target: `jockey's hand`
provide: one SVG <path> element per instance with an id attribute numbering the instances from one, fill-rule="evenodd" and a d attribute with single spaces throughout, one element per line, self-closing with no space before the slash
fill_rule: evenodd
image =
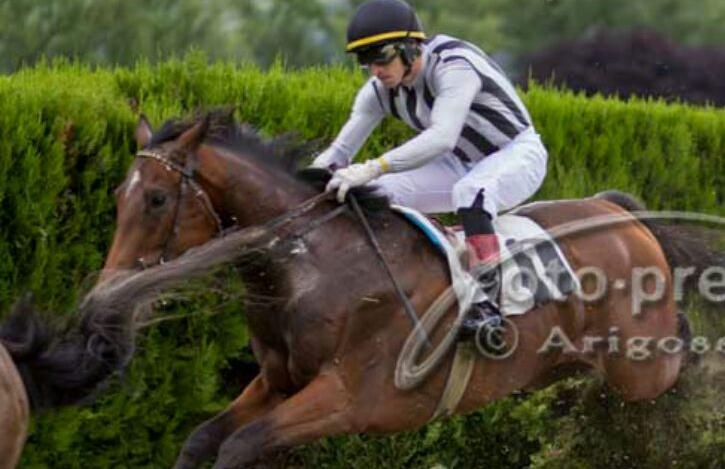
<path id="1" fill-rule="evenodd" d="M 361 186 L 366 184 L 380 176 L 383 172 L 380 163 L 375 160 L 369 160 L 364 163 L 357 164 L 353 164 L 345 168 L 336 171 L 326 187 L 327 191 L 337 189 L 337 199 L 339 203 L 343 203 L 345 199 L 346 195 L 350 188 Z"/>
<path id="2" fill-rule="evenodd" d="M 312 168 L 325 169 L 333 172 L 338 169 L 348 165 L 335 159 L 335 154 L 328 150 L 317 155 L 313 161 L 310 166 Z"/>

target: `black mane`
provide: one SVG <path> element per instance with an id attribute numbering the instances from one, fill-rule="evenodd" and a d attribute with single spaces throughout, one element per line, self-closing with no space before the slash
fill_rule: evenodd
<path id="1" fill-rule="evenodd" d="M 300 142 L 295 134 L 290 133 L 264 140 L 253 127 L 245 123 L 239 123 L 234 117 L 234 108 L 223 108 L 204 113 L 197 112 L 194 118 L 185 120 L 175 118 L 165 122 L 158 131 L 154 132 L 150 146 L 154 146 L 177 138 L 183 133 L 201 120 L 208 119 L 209 125 L 204 138 L 205 142 L 231 150 L 235 154 L 244 154 L 254 158 L 262 164 L 269 165 L 293 175 L 299 180 L 322 192 L 331 178 L 331 173 L 325 169 L 309 168 L 301 168 L 301 163 L 319 147 L 319 141 Z M 357 187 L 350 191 L 367 211 L 378 212 L 389 207 L 389 202 L 386 197 L 376 193 L 374 187 Z"/>
<path id="2" fill-rule="evenodd" d="M 184 132 L 200 121 L 208 119 L 208 128 L 204 138 L 205 142 L 226 148 L 235 153 L 243 153 L 251 156 L 266 164 L 272 164 L 289 172 L 294 173 L 301 161 L 315 149 L 318 142 L 300 143 L 294 134 L 288 133 L 265 141 L 254 128 L 248 124 L 243 124 L 236 121 L 233 108 L 214 109 L 207 113 L 198 113 L 191 119 L 185 120 L 174 118 L 165 122 L 158 131 L 154 132 L 150 146 L 156 145 L 176 139 Z"/>

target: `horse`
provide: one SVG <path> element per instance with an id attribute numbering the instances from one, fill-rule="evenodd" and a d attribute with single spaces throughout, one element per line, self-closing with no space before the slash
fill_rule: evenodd
<path id="1" fill-rule="evenodd" d="M 20 456 L 27 434 L 29 422 L 29 404 L 26 392 L 19 373 L 10 355 L 4 346 L 0 343 L 0 431 L 4 437 L 0 441 L 0 454 L 3 458 L 0 462 L 0 469 L 10 469 L 14 468 Z"/>
<path id="2" fill-rule="evenodd" d="M 36 308 L 30 295 L 24 296 L 0 322 L 0 469 L 13 469 L 20 457 L 28 432 L 30 412 L 90 402 L 110 377 L 124 370 L 133 357 L 137 331 L 145 321 L 149 306 L 163 291 L 172 299 L 179 288 L 192 289 L 191 280 L 202 277 L 241 255 L 250 247 L 266 240 L 267 232 L 265 231 L 239 232 L 225 238 L 223 243 L 206 243 L 165 264 L 141 271 L 115 276 L 113 281 L 99 283 L 81 299 L 75 314 L 62 319 Z"/>
<path id="3" fill-rule="evenodd" d="M 278 139 L 264 140 L 234 119 L 233 113 L 213 112 L 188 120 L 170 119 L 156 133 L 142 115 L 134 133 L 139 151 L 117 191 L 117 226 L 101 275 L 111 279 L 115 273 L 166 263 L 188 249 L 238 229 L 286 222 L 279 232 L 279 241 L 255 252 L 240 271 L 249 298 L 255 301 L 246 308 L 252 349 L 261 371 L 223 411 L 197 426 L 186 440 L 174 466 L 179 469 L 194 468 L 215 457 L 215 469 L 249 467 L 281 452 L 326 436 L 361 433 L 389 434 L 422 426 L 430 421 L 446 382 L 446 373 L 454 358 L 452 353 L 418 388 L 399 390 L 393 381 L 399 352 L 413 328 L 389 278 L 385 274 L 354 211 L 322 192 L 330 173 L 317 169 L 293 169 L 305 150 Z M 663 273 L 664 291 L 660 299 L 646 304 L 634 315 L 631 288 L 620 288 L 598 301 L 586 301 L 575 294 L 560 302 L 551 302 L 510 320 L 520 332 L 519 344 L 513 354 L 501 360 L 479 358 L 455 414 L 466 414 L 514 391 L 538 388 L 576 368 L 596 369 L 626 402 L 656 398 L 676 383 L 685 353 L 656 353 L 648 360 L 635 361 L 597 347 L 586 351 L 587 336 L 607 337 L 616 329 L 621 344 L 640 335 L 659 340 L 677 336 L 680 330 L 671 269 L 694 262 L 700 272 L 709 264 L 725 265 L 724 258 L 699 241 L 650 221 L 645 224 L 630 213 L 638 207 L 632 197 L 615 192 L 584 199 L 534 203 L 517 211 L 549 230 L 570 223 L 611 216 L 624 220 L 609 226 L 567 234 L 558 239 L 562 250 L 574 268 L 594 265 L 610 279 L 628 279 L 635 268 L 656 268 Z M 416 312 L 425 311 L 449 286 L 448 264 L 412 223 L 395 213 L 367 186 L 352 191 L 365 211 L 388 265 Z M 578 351 L 538 353 L 556 327 L 566 334 Z M 438 344 L 454 320 L 453 308 L 429 339 Z M 591 291 L 590 281 L 582 279 L 582 290 Z M 646 292 L 654 288 L 651 281 L 645 282 Z"/>

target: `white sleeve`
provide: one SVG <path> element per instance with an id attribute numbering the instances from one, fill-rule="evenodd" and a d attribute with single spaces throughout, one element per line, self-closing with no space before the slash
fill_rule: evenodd
<path id="1" fill-rule="evenodd" d="M 330 146 L 316 158 L 313 166 L 326 167 L 334 163 L 339 167 L 347 166 L 355 155 L 360 149 L 369 135 L 384 117 L 385 113 L 374 86 L 374 82 L 370 80 L 361 88 L 356 97 L 350 117 Z"/>
<path id="2" fill-rule="evenodd" d="M 438 93 L 435 99 L 431 113 L 431 126 L 410 140 L 384 154 L 381 158 L 381 163 L 386 170 L 396 172 L 412 169 L 423 165 L 438 156 L 453 150 L 460 136 L 474 98 L 481 88 L 481 81 L 476 72 L 468 66 L 462 67 L 458 66 L 448 68 L 437 74 Z"/>

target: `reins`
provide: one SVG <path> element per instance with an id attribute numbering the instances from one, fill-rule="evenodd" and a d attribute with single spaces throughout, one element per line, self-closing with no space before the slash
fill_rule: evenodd
<path id="1" fill-rule="evenodd" d="M 376 253 L 379 260 L 391 281 L 403 305 L 406 312 L 409 317 L 420 340 L 428 346 L 432 346 L 425 330 L 422 326 L 414 307 L 398 282 L 384 256 L 377 239 L 364 213 L 360 207 L 354 194 L 348 194 L 354 211 L 364 229 L 368 239 L 373 248 Z"/>
<path id="2" fill-rule="evenodd" d="M 191 158 L 187 157 L 185 166 L 181 166 L 160 153 L 150 150 L 142 150 L 136 153 L 136 157 L 151 159 L 161 164 L 168 170 L 178 172 L 181 176 L 177 204 L 174 212 L 173 227 L 165 242 L 159 262 L 164 263 L 171 240 L 178 232 L 178 218 L 182 199 L 186 192 L 188 185 L 195 191 L 194 195 L 211 219 L 215 221 L 217 229 L 217 236 L 224 237 L 227 233 L 234 232 L 234 227 L 225 231 L 220 217 L 203 187 L 194 179 L 195 171 Z M 389 264 L 386 260 L 378 241 L 368 221 L 355 196 L 351 193 L 349 197 L 353 211 L 364 229 L 366 236 L 393 285 L 396 292 L 403 305 L 404 309 L 421 341 L 431 347 L 426 331 L 421 324 L 410 300 L 396 279 Z M 288 224 L 311 211 L 320 203 L 332 198 L 334 192 L 323 192 L 304 201 L 295 207 L 281 215 L 257 227 L 261 229 L 272 231 Z M 340 215 L 347 210 L 347 205 L 341 205 L 331 211 L 313 220 L 302 229 L 286 233 L 277 240 L 281 241 L 290 238 L 300 238 Z M 147 267 L 143 259 L 139 259 L 141 266 Z"/>
<path id="3" fill-rule="evenodd" d="M 187 164 L 182 166 L 160 153 L 152 150 L 142 150 L 136 153 L 136 157 L 151 159 L 164 166 L 167 170 L 176 172 L 181 175 L 181 179 L 178 192 L 178 201 L 174 211 L 173 227 L 165 242 L 160 263 L 164 262 L 172 237 L 178 233 L 178 217 L 182 198 L 185 194 L 188 186 L 195 190 L 194 195 L 201 204 L 207 214 L 215 223 L 218 237 L 223 237 L 227 234 L 236 231 L 236 226 L 224 229 L 223 224 L 208 195 L 201 185 L 195 179 L 195 169 L 190 158 L 186 158 Z M 273 230 L 278 229 L 311 211 L 321 202 L 332 198 L 332 193 L 323 192 L 308 199 L 283 214 L 264 223 L 258 227 L 267 230 Z M 315 220 L 302 230 L 288 233 L 279 240 L 289 237 L 301 237 L 341 214 L 347 207 L 343 205 Z M 143 267 L 148 267 L 141 258 L 140 260 Z"/>

